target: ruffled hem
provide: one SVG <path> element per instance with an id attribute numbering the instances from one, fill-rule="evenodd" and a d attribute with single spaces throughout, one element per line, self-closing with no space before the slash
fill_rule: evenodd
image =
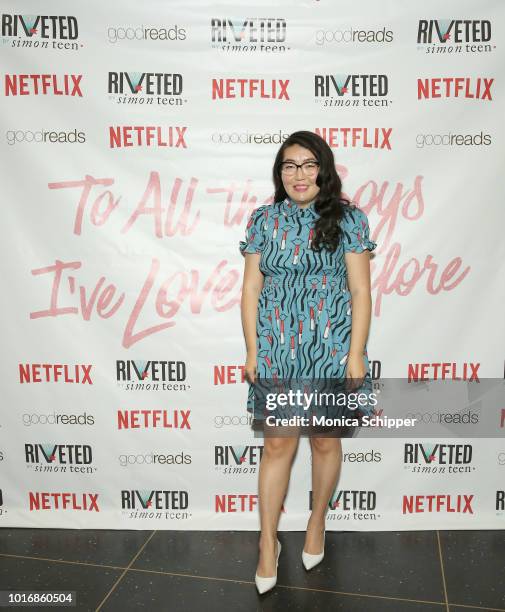
<path id="1" fill-rule="evenodd" d="M 248 243 L 244 241 L 240 241 L 239 244 L 239 250 L 244 257 L 246 253 L 259 254 L 261 253 L 261 250 L 260 250 L 252 244 L 248 244 Z"/>
<path id="2" fill-rule="evenodd" d="M 366 250 L 372 251 L 377 247 L 377 243 L 368 239 L 364 239 L 361 244 L 355 246 L 346 252 L 357 253 L 361 253 L 365 251 Z"/>

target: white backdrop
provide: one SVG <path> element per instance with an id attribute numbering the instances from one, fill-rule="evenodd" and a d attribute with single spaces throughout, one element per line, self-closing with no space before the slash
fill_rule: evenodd
<path id="1" fill-rule="evenodd" d="M 247 384 L 243 379 L 244 348 L 239 309 L 243 261 L 238 249 L 251 210 L 272 200 L 271 167 L 279 145 L 290 133 L 304 128 L 319 133 L 332 147 L 345 191 L 368 215 L 372 239 L 379 243 L 372 264 L 373 315 L 367 351 L 374 371 L 384 378 L 404 378 L 416 364 L 452 363 L 459 374 L 466 363 L 478 364 L 480 377 L 503 377 L 504 299 L 503 115 L 504 5 L 500 2 L 445 1 L 412 6 L 398 0 L 334 5 L 326 2 L 236 4 L 137 2 L 44 2 L 22 2 L 2 2 L 2 65 L 3 317 L 0 520 L 3 526 L 189 529 L 258 529 L 257 474 L 262 442 L 251 433 L 246 410 Z M 474 439 L 470 424 L 467 438 L 418 440 L 344 439 L 344 464 L 327 528 L 361 530 L 502 528 L 505 451 L 502 438 Z M 308 440 L 301 441 L 279 528 L 303 529 L 309 512 L 310 458 Z M 434 443 L 456 446 L 464 459 L 435 470 L 424 461 L 405 463 L 406 444 L 421 444 L 443 462 L 448 447 L 431 449 Z M 328 92 L 315 87 L 326 78 L 331 85 Z M 497 410 L 496 425 L 503 428 L 503 413 Z M 337 90 L 350 74 L 346 93 Z M 458 499 L 471 500 L 455 511 Z M 415 499 L 417 512 L 405 510 Z M 423 97 L 425 88 L 439 97 Z"/>

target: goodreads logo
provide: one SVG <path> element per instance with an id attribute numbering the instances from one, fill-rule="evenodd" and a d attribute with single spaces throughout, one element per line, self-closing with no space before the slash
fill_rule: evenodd
<path id="1" fill-rule="evenodd" d="M 80 414 L 58 414 L 54 412 L 52 413 L 34 413 L 32 414 L 26 413 L 22 415 L 23 425 L 27 426 L 38 425 L 94 425 L 94 416 L 85 412 Z"/>
<path id="2" fill-rule="evenodd" d="M 246 144 L 253 145 L 255 144 L 260 145 L 281 144 L 289 137 L 289 133 L 284 133 L 280 130 L 277 132 L 255 132 L 246 131 L 242 132 L 214 132 L 211 137 L 212 142 L 216 144 L 230 145 L 241 145 Z M 244 366 L 238 366 L 239 368 Z"/>
<path id="3" fill-rule="evenodd" d="M 118 456 L 120 466 L 125 467 L 132 465 L 142 465 L 190 465 L 192 462 L 192 456 L 183 452 L 175 454 L 164 454 L 151 452 L 144 454 L 132 454 L 128 455 L 124 454 Z"/>
<path id="4" fill-rule="evenodd" d="M 480 146 L 488 146 L 492 144 L 492 138 L 490 134 L 484 133 L 482 132 L 475 134 L 455 134 L 451 132 L 444 134 L 418 134 L 416 137 L 416 144 L 417 148 L 432 147 L 438 147 L 455 146 L 459 147 Z"/>
<path id="5" fill-rule="evenodd" d="M 140 25 L 136 27 L 132 26 L 107 27 L 107 38 L 109 43 L 114 44 L 126 40 L 130 41 L 135 40 L 158 41 L 162 42 L 182 40 L 186 40 L 186 30 L 177 25 L 167 28 Z"/>
<path id="6" fill-rule="evenodd" d="M 228 415 L 216 415 L 214 418 L 214 427 L 220 429 L 225 427 L 250 426 L 252 423 L 252 415 L 249 414 L 245 415 L 236 415 L 232 416 Z"/>
<path id="7" fill-rule="evenodd" d="M 18 143 L 24 143 L 29 144 L 33 143 L 40 144 L 81 144 L 86 142 L 85 132 L 79 132 L 75 129 L 71 131 L 59 131 L 42 129 L 37 131 L 21 130 L 8 130 L 6 133 L 6 141 L 8 145 L 12 146 Z"/>
<path id="8" fill-rule="evenodd" d="M 393 32 L 384 27 L 380 30 L 368 30 L 351 28 L 343 30 L 327 30 L 321 29 L 316 31 L 315 37 L 315 41 L 318 46 L 333 44 L 359 44 L 382 43 L 389 43 L 393 41 Z"/>

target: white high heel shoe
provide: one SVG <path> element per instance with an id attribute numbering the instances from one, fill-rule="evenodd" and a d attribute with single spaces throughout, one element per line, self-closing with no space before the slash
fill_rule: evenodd
<path id="1" fill-rule="evenodd" d="M 277 581 L 277 568 L 276 573 L 274 577 L 262 577 L 255 573 L 255 581 L 258 592 L 262 594 L 272 589 L 275 585 Z M 278 566 L 278 562 L 281 549 L 281 545 L 278 539 L 277 541 L 277 553 L 276 566 Z"/>
<path id="2" fill-rule="evenodd" d="M 323 549 L 322 553 L 318 554 L 311 554 L 307 553 L 302 549 L 302 561 L 304 566 L 306 570 L 310 570 L 322 561 L 324 557 L 325 537 L 325 530 L 323 533 Z"/>

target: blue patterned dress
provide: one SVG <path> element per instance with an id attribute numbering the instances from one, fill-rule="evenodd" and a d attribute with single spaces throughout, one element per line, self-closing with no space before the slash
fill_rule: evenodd
<path id="1" fill-rule="evenodd" d="M 323 247 L 319 253 L 309 248 L 314 235 L 314 224 L 318 217 L 313 201 L 306 209 L 300 207 L 288 197 L 284 201 L 261 206 L 254 210 L 247 224 L 245 239 L 239 243 L 240 253 L 261 253 L 259 267 L 264 276 L 264 285 L 259 297 L 257 323 L 257 378 L 280 379 L 298 378 L 345 379 L 347 357 L 350 346 L 351 326 L 351 295 L 348 288 L 344 252 L 373 251 L 378 244 L 369 239 L 368 219 L 364 212 L 355 206 L 345 206 L 345 215 L 341 222 L 343 237 L 334 253 Z M 247 410 L 257 419 L 263 418 L 254 405 L 254 385 L 249 384 Z M 365 382 L 371 383 L 366 346 L 364 356 L 367 373 Z M 371 414 L 371 410 L 364 409 L 363 414 Z"/>

